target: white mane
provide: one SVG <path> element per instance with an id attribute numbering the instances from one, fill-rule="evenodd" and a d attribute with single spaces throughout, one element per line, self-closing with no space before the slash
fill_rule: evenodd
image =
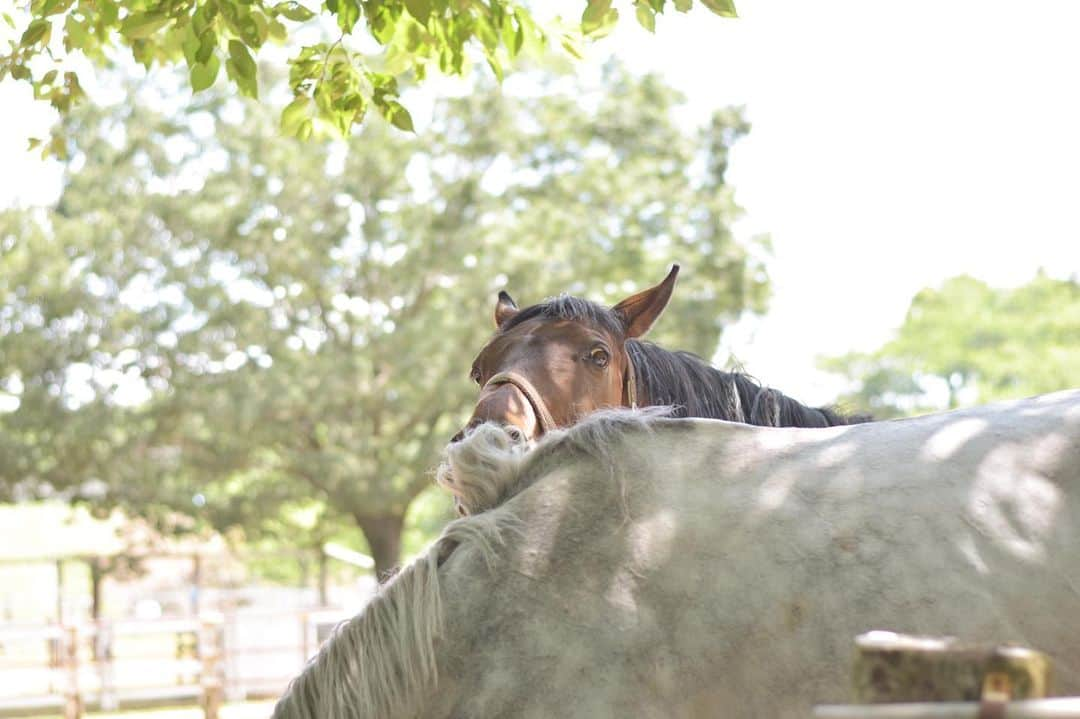
<path id="1" fill-rule="evenodd" d="M 273 719 L 333 719 L 358 716 L 365 717 L 411 716 L 416 702 L 438 681 L 434 645 L 443 630 L 443 612 L 438 567 L 457 548 L 474 547 L 491 569 L 497 560 L 497 548 L 505 542 L 506 534 L 516 530 L 516 519 L 508 513 L 484 513 L 528 486 L 528 478 L 540 474 L 537 462 L 566 450 L 591 454 L 602 452 L 616 433 L 629 427 L 646 427 L 649 420 L 667 413 L 666 407 L 646 410 L 600 412 L 569 430 L 551 432 L 533 447 L 501 427 L 488 424 L 478 426 L 464 439 L 445 448 L 446 458 L 436 474 L 438 483 L 455 495 L 468 517 L 451 522 L 432 546 L 380 589 L 378 594 L 359 615 L 341 624 L 277 703 Z"/>
<path id="2" fill-rule="evenodd" d="M 504 542 L 506 531 L 513 531 L 514 519 L 508 516 L 481 515 L 451 522 L 429 549 L 384 585 L 360 614 L 338 626 L 300 675 L 294 679 L 275 707 L 273 719 L 344 719 L 352 717 L 412 716 L 415 704 L 438 680 L 434 643 L 443 631 L 443 613 L 438 572 L 439 565 L 458 545 L 467 545 L 476 549 L 490 566 L 494 564 L 497 548 Z"/>

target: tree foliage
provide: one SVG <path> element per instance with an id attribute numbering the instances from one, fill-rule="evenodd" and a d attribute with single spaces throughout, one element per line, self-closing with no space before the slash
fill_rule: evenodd
<path id="1" fill-rule="evenodd" d="M 906 318 L 893 340 L 874 353 L 848 355 L 825 361 L 826 368 L 844 374 L 859 384 L 851 401 L 884 416 L 952 408 L 965 404 L 1023 397 L 1077 386 L 1080 376 L 1080 282 L 1075 279 L 1056 279 L 1041 273 L 1026 285 L 1012 289 L 998 289 L 968 275 L 949 279 L 940 288 L 923 290 L 914 297 Z"/>
<path id="2" fill-rule="evenodd" d="M 467 75 L 473 57 L 485 63 L 500 81 L 521 53 L 542 54 L 554 38 L 571 55 L 580 56 L 581 42 L 607 34 L 620 16 L 610 0 L 586 0 L 579 24 L 540 28 L 526 5 L 508 0 L 324 0 L 320 6 L 293 0 L 31 0 L 28 14 L 2 16 L 15 32 L 6 55 L 0 57 L 0 80 L 7 76 L 30 83 L 37 95 L 65 114 L 84 95 L 77 71 L 64 61 L 67 54 L 80 53 L 101 67 L 113 63 L 123 49 L 144 66 L 186 64 L 191 88 L 196 93 L 213 86 L 223 72 L 241 94 L 254 98 L 259 95 L 258 52 L 269 43 L 287 43 L 297 48 L 288 62 L 292 100 L 280 114 L 284 132 L 303 139 L 321 130 L 346 135 L 373 108 L 394 126 L 411 132 L 412 118 L 399 100 L 402 86 L 422 82 L 433 70 L 447 75 Z M 693 0 L 635 0 L 633 6 L 637 21 L 652 32 L 656 16 L 672 6 L 681 13 L 691 9 Z M 735 16 L 734 0 L 701 0 L 701 5 L 722 16 Z M 330 39 L 322 42 L 299 41 L 308 25 L 319 26 Z M 63 141 L 55 140 L 46 148 L 62 154 Z"/>
<path id="3" fill-rule="evenodd" d="M 737 110 L 721 110 L 701 131 L 688 133 L 674 123 L 681 98 L 653 77 L 636 78 L 613 66 L 602 82 L 611 93 L 580 87 L 516 97 L 491 87 L 440 104 L 425 142 L 372 123 L 347 144 L 303 143 L 279 137 L 275 122 L 260 105 L 210 95 L 177 117 L 163 114 L 146 98 L 103 109 L 86 106 L 67 118 L 73 152 L 59 206 L 45 221 L 15 212 L 0 217 L 3 273 L 0 288 L 0 381 L 20 407 L 0 416 L 0 434 L 40 451 L 0 466 L 6 484 L 82 491 L 90 480 L 101 501 L 142 513 L 181 511 L 222 527 L 298 535 L 346 521 L 361 527 L 381 569 L 396 561 L 402 520 L 411 501 L 428 486 L 440 449 L 466 418 L 476 391 L 468 379 L 469 362 L 490 333 L 495 294 L 505 286 L 525 303 L 566 289 L 611 302 L 658 279 L 675 259 L 687 269 L 656 338 L 709 355 L 727 323 L 763 307 L 768 286 L 763 264 L 766 240 L 735 241 L 729 227 L 739 213 L 725 179 L 728 150 L 748 128 Z M 72 447 L 99 447 L 99 455 L 48 467 L 52 428 L 73 428 Z"/>

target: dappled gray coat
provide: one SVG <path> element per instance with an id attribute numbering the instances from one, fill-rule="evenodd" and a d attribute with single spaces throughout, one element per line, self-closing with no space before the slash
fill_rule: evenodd
<path id="1" fill-rule="evenodd" d="M 606 414 L 554 435 L 529 452 L 490 425 L 451 448 L 442 480 L 474 514 L 452 524 L 430 551 L 401 573 L 363 613 L 342 627 L 276 706 L 275 717 L 807 717 L 813 704 L 848 700 L 852 638 L 871 628 L 1027 643 L 1055 657 L 1059 691 L 1080 694 L 1080 391 L 899 421 L 814 430 L 761 428 L 708 420 L 667 420 L 632 413 Z"/>

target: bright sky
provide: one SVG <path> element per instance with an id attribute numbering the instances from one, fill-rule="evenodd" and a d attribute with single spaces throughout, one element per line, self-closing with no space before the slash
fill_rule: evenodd
<path id="1" fill-rule="evenodd" d="M 910 0 L 900 3 L 871 0 L 741 0 L 739 21 L 722 20 L 702 11 L 660 17 L 655 37 L 638 28 L 628 6 L 614 36 L 589 50 L 588 64 L 601 63 L 614 51 L 637 70 L 656 70 L 688 95 L 690 117 L 704 119 L 711 109 L 729 104 L 745 105 L 754 130 L 736 149 L 729 177 L 748 216 L 738 227 L 740 234 L 771 233 L 776 254 L 769 265 L 775 292 L 769 316 L 733 329 L 725 344 L 750 372 L 766 383 L 806 402 L 829 402 L 840 388 L 837 380 L 815 370 L 815 357 L 879 346 L 899 324 L 914 292 L 964 272 L 1002 286 L 1024 283 L 1041 267 L 1060 277 L 1080 272 L 1080 3 L 1034 0 L 1021 4 L 996 0 Z M 0 90 L 0 205 L 48 201 L 56 190 L 56 173 L 24 150 L 26 138 L 44 128 L 49 112 L 29 102 L 28 92 L 5 81 Z"/>

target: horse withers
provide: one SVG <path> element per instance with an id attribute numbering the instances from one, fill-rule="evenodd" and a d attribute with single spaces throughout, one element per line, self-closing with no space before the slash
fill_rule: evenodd
<path id="1" fill-rule="evenodd" d="M 846 417 L 827 407 L 808 407 L 777 391 L 763 387 L 745 373 L 720 371 L 692 353 L 668 350 L 641 339 L 657 321 L 672 296 L 680 266 L 674 265 L 663 281 L 608 308 L 578 297 L 562 295 L 521 310 L 505 291 L 499 293 L 494 313 L 496 332 L 474 360 L 470 376 L 482 389 L 466 430 L 488 421 L 515 428 L 528 440 L 535 440 L 551 430 L 569 426 L 600 408 L 670 406 L 674 416 L 710 418 L 767 426 L 822 427 L 867 421 L 869 417 Z"/>

